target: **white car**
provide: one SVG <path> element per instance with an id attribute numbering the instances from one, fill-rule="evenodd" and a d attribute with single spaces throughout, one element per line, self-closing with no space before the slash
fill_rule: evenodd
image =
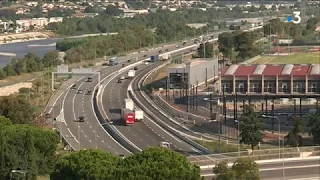
<path id="1" fill-rule="evenodd" d="M 120 80 L 124 80 L 125 78 L 126 77 L 122 76 L 121 75 Z"/>

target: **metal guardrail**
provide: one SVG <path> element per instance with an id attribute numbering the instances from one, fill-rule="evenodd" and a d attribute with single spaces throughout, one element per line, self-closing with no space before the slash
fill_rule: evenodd
<path id="1" fill-rule="evenodd" d="M 251 158 L 256 161 L 261 160 L 283 159 L 294 158 L 300 158 L 307 157 L 318 156 L 320 155 L 320 151 L 316 151 L 309 154 L 307 156 L 303 156 L 301 152 L 295 152 L 281 153 L 279 159 L 279 154 L 272 154 L 258 155 L 240 156 L 241 157 L 247 157 Z M 238 159 L 238 157 L 234 157 L 230 158 L 222 158 L 208 159 L 210 158 L 203 160 L 191 160 L 190 162 L 198 166 L 206 166 L 215 165 L 219 163 L 220 162 L 225 161 L 229 163 L 233 163 L 234 161 Z"/>
<path id="2" fill-rule="evenodd" d="M 255 160 L 267 160 L 283 158 L 291 158 L 302 157 L 319 156 L 320 154 L 320 146 L 313 146 L 309 147 L 289 148 L 274 149 L 258 150 L 256 150 L 250 153 L 250 151 L 243 151 L 239 153 L 240 152 L 229 153 L 215 154 L 203 156 L 193 156 L 188 158 L 190 162 L 200 166 L 209 165 L 213 165 L 218 163 L 222 161 L 233 162 L 238 158 L 241 157 L 249 157 L 254 159 Z"/>

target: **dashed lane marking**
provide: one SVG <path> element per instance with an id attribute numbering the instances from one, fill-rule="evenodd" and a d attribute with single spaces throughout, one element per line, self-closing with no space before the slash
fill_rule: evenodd
<path id="1" fill-rule="evenodd" d="M 90 143 L 93 141 L 89 140 Z"/>
<path id="2" fill-rule="evenodd" d="M 104 140 L 102 140 L 102 143 L 104 143 Z"/>
<path id="3" fill-rule="evenodd" d="M 90 128 L 92 128 L 91 125 Z"/>
<path id="4" fill-rule="evenodd" d="M 87 139 L 87 135 L 83 135 L 86 137 Z"/>

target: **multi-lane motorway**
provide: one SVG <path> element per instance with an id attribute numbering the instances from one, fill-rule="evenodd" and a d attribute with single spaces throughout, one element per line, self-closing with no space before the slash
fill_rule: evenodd
<path id="1" fill-rule="evenodd" d="M 93 109 L 92 97 L 93 95 L 86 94 L 88 90 L 93 91 L 98 81 L 96 76 L 93 76 L 93 82 L 86 82 L 87 77 L 82 77 L 74 77 L 62 86 L 58 91 L 62 91 L 59 96 L 55 97 L 56 99 L 52 106 L 47 108 L 46 112 L 51 112 L 51 116 L 57 117 L 57 125 L 63 136 L 74 150 L 83 149 L 96 148 L 116 154 L 129 154 L 130 152 L 123 147 L 108 134 L 99 122 Z M 95 68 L 101 72 L 101 79 L 120 69 L 122 63 L 126 63 L 127 59 L 136 59 L 136 57 L 140 60 L 146 58 L 142 56 L 150 57 L 152 55 L 159 54 L 159 48 L 147 52 L 133 55 L 122 58 L 119 58 L 119 65 L 114 67 L 101 67 Z M 162 46 L 161 51 L 167 49 L 170 51 L 176 49 L 176 45 Z M 85 122 L 75 122 L 76 119 L 79 119 L 79 116 L 85 116 Z M 71 90 L 70 88 L 72 84 L 76 84 L 76 90 Z M 82 90 L 83 93 L 77 94 L 78 89 Z M 193 41 L 188 41 L 187 45 L 193 44 Z M 108 81 L 108 78 L 104 79 Z"/>

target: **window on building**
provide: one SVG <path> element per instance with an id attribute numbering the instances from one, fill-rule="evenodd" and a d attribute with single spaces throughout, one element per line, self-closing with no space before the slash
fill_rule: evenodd
<path id="1" fill-rule="evenodd" d="M 264 92 L 275 93 L 275 89 L 273 88 L 275 88 L 275 84 L 276 83 L 272 82 L 265 81 L 264 84 Z"/>
<path id="2" fill-rule="evenodd" d="M 236 92 L 241 93 L 246 93 L 247 89 L 246 91 L 246 86 L 245 82 L 237 82 L 236 85 L 236 89 L 235 87 L 236 91 Z"/>
<path id="3" fill-rule="evenodd" d="M 308 92 L 318 93 L 317 89 L 318 83 L 314 82 L 310 82 L 312 83 L 309 83 Z"/>
<path id="4" fill-rule="evenodd" d="M 281 92 L 285 93 L 289 93 L 289 86 L 287 82 L 280 82 L 279 85 L 278 91 Z"/>
<path id="5" fill-rule="evenodd" d="M 304 93 L 303 83 L 301 82 L 294 82 L 293 85 L 293 92 L 300 93 Z"/>
<path id="6" fill-rule="evenodd" d="M 262 85 L 258 82 L 251 82 L 250 85 L 250 92 L 259 93 L 261 93 L 260 86 Z"/>
<path id="7" fill-rule="evenodd" d="M 229 92 L 227 93 L 231 92 L 230 85 L 230 83 L 223 83 L 222 90 L 222 92 L 224 87 L 224 92 Z"/>

